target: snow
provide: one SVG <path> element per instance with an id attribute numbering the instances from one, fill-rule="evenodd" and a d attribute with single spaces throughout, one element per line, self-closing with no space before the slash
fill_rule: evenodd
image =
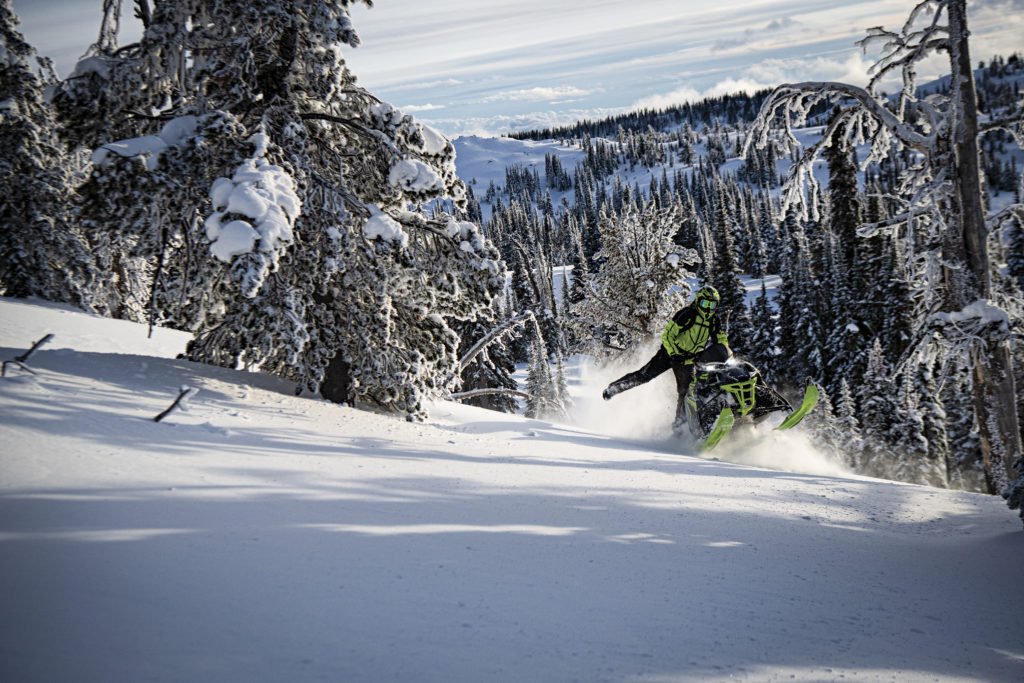
<path id="1" fill-rule="evenodd" d="M 4 680 L 16 681 L 496 681 L 703 681 L 708 680 L 1011 681 L 1024 674 L 1024 618 L 1012 599 L 1024 553 L 1020 524 L 999 498 L 881 481 L 800 467 L 786 471 L 697 458 L 665 436 L 661 379 L 607 403 L 596 397 L 609 372 L 578 364 L 570 368 L 578 424 L 600 423 L 601 429 L 551 423 L 440 402 L 425 425 L 296 396 L 289 382 L 178 360 L 188 335 L 104 319 L 53 306 L 3 299 L 0 303 L 0 354 L 12 358 L 48 332 L 56 336 L 29 360 L 35 376 L 12 367 L 0 384 L 0 579 L 9 589 L 0 605 Z M 157 424 L 151 419 L 171 404 L 184 384 L 197 390 L 189 412 L 176 411 Z M 796 440 L 770 446 L 796 465 L 811 446 Z"/>
<path id="2" fill-rule="evenodd" d="M 105 79 L 109 78 L 110 66 L 110 61 L 108 58 L 99 56 L 91 56 L 80 60 L 76 63 L 68 79 L 80 78 L 90 74 L 97 74 L 100 78 Z"/>
<path id="3" fill-rule="evenodd" d="M 194 137 L 196 132 L 198 120 L 196 116 L 184 116 L 177 117 L 169 121 L 161 128 L 160 137 L 168 146 L 179 146 L 186 143 Z"/>
<path id="4" fill-rule="evenodd" d="M 423 150 L 424 153 L 431 156 L 439 156 L 443 155 L 447 147 L 448 141 L 444 136 L 429 126 L 421 125 L 421 133 L 424 141 Z"/>
<path id="5" fill-rule="evenodd" d="M 368 240 L 380 239 L 385 241 L 394 242 L 403 247 L 408 241 L 408 236 L 399 223 L 375 207 L 371 207 L 372 214 L 363 227 L 364 234 Z"/>
<path id="6" fill-rule="evenodd" d="M 149 135 L 107 143 L 94 151 L 91 159 L 93 164 L 98 167 L 104 166 L 111 161 L 111 153 L 116 157 L 141 157 L 146 164 L 148 170 L 152 171 L 158 169 L 160 156 L 168 147 L 175 147 L 183 145 L 194 137 L 197 125 L 197 119 L 194 115 L 172 119 L 165 124 L 158 135 Z"/>
<path id="7" fill-rule="evenodd" d="M 103 145 L 92 154 L 91 160 L 94 166 L 101 167 L 109 163 L 113 153 L 114 157 L 141 157 L 145 162 L 148 170 L 154 170 L 158 167 L 160 154 L 169 146 L 160 136 L 150 135 L 108 143 Z"/>
<path id="8" fill-rule="evenodd" d="M 417 193 L 426 192 L 444 192 L 444 182 L 435 170 L 427 164 L 416 159 L 403 159 L 395 163 L 392 167 L 389 174 L 389 185 L 404 191 Z"/>
<path id="9" fill-rule="evenodd" d="M 293 237 L 292 225 L 301 211 L 301 200 L 296 193 L 293 179 L 283 168 L 264 159 L 269 143 L 267 136 L 258 133 L 248 140 L 256 147 L 255 156 L 244 161 L 235 171 L 231 178 L 217 178 L 211 185 L 210 196 L 215 212 L 206 218 L 205 225 L 207 236 L 211 241 L 211 254 L 225 262 L 230 262 L 233 257 L 249 253 L 255 249 L 272 255 L 292 243 Z M 225 216 L 240 216 L 249 220 L 235 219 L 223 225 Z"/>
<path id="10" fill-rule="evenodd" d="M 217 259 L 229 264 L 234 257 L 252 252 L 259 234 L 247 221 L 235 220 L 219 227 L 217 231 L 217 239 L 210 245 L 211 252 Z M 208 236 L 212 223 L 207 221 Z"/>

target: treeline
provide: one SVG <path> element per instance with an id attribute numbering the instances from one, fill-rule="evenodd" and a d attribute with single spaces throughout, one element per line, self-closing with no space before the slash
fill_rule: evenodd
<path id="1" fill-rule="evenodd" d="M 579 139 L 585 137 L 615 137 L 620 129 L 629 132 L 639 132 L 649 129 L 664 130 L 684 124 L 695 126 L 712 126 L 716 124 L 735 124 L 739 122 L 753 120 L 771 90 L 765 89 L 752 94 L 740 93 L 705 98 L 697 102 L 682 104 L 662 109 L 644 108 L 598 120 L 585 120 L 571 125 L 510 133 L 507 137 L 523 140 Z"/>

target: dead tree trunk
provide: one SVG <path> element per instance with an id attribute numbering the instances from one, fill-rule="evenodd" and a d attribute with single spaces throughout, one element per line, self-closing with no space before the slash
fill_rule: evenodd
<path id="1" fill-rule="evenodd" d="M 981 175 L 978 141 L 979 128 L 977 98 L 968 42 L 968 32 L 965 0 L 951 0 L 947 7 L 950 32 L 950 54 L 954 110 L 958 116 L 953 123 L 955 147 L 953 165 L 957 207 L 961 223 L 965 261 L 970 270 L 977 298 L 988 299 L 991 295 L 990 267 L 987 249 L 987 234 L 982 196 Z M 990 339 L 986 347 L 978 350 L 972 359 L 975 411 L 978 418 L 983 457 L 992 493 L 998 493 L 1006 481 L 999 481 L 1002 468 L 1008 481 L 1015 478 L 1014 461 L 1021 455 L 1022 447 L 1016 408 L 1016 394 L 1012 361 L 1007 341 Z M 959 301 L 960 306 L 967 306 L 972 301 Z"/>

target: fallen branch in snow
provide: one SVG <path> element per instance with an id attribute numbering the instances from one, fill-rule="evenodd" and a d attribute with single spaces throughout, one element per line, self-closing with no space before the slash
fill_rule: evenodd
<path id="1" fill-rule="evenodd" d="M 198 393 L 198 389 L 193 388 L 186 386 L 182 386 L 179 395 L 169 407 L 154 418 L 154 422 L 159 422 L 176 409 L 180 409 L 184 411 L 188 411 L 188 400 L 193 396 Z"/>
<path id="2" fill-rule="evenodd" d="M 6 376 L 7 365 L 12 364 L 17 366 L 31 374 L 36 374 L 33 370 L 27 366 L 27 361 L 36 350 L 53 338 L 54 334 L 47 334 L 33 344 L 31 348 L 24 353 L 12 359 L 4 361 L 0 370 L 0 377 Z"/>

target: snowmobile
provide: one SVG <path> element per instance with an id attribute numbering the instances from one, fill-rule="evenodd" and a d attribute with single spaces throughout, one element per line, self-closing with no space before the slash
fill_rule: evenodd
<path id="1" fill-rule="evenodd" d="M 794 409 L 793 405 L 763 380 L 761 374 L 753 364 L 733 357 L 725 346 L 714 345 L 699 356 L 695 364 L 695 376 L 690 385 L 684 404 L 687 423 L 702 452 L 712 449 L 731 432 L 737 421 L 757 424 L 772 415 L 787 414 L 775 430 L 785 430 L 796 426 L 816 405 L 819 395 L 818 387 L 811 382 L 806 386 L 801 403 Z"/>

